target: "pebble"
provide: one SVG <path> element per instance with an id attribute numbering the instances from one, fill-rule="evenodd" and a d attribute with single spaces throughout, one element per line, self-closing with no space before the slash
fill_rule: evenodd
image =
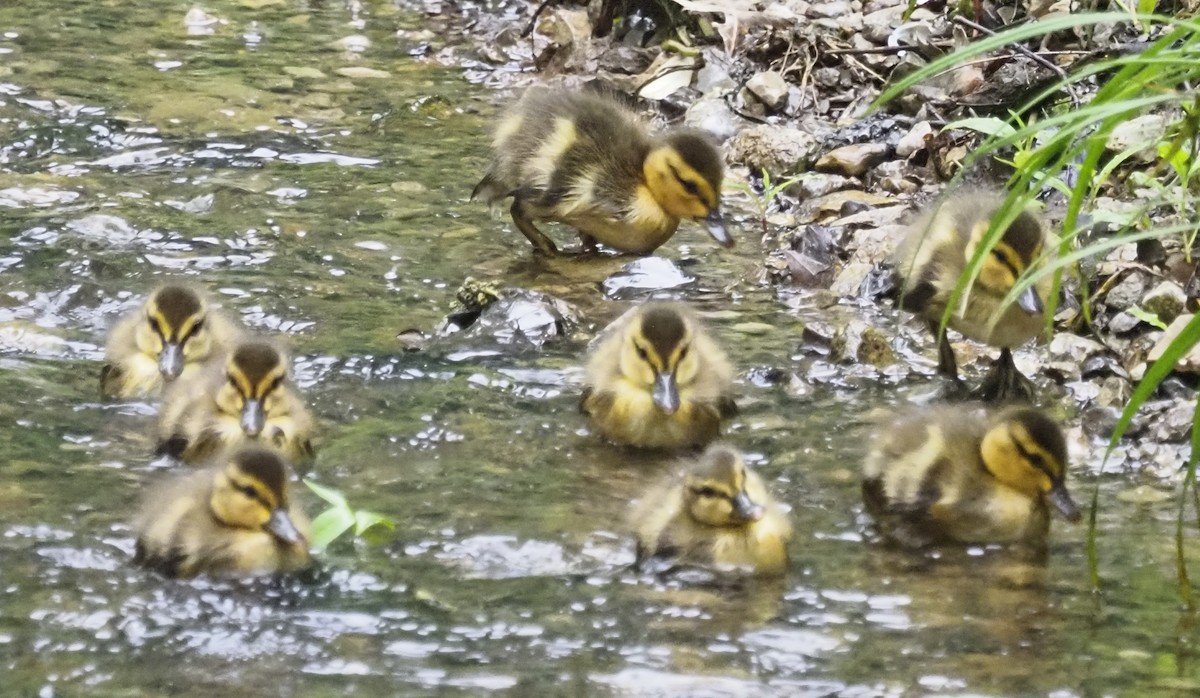
<path id="1" fill-rule="evenodd" d="M 781 73 L 774 71 L 765 71 L 755 74 L 746 84 L 747 89 L 759 100 L 772 110 L 779 110 L 786 102 L 790 88 Z"/>
<path id="2" fill-rule="evenodd" d="M 860 176 L 871 168 L 885 160 L 891 150 L 888 145 L 880 143 L 863 143 L 844 146 L 829 152 L 819 158 L 815 166 L 819 171 L 852 176 Z"/>
<path id="3" fill-rule="evenodd" d="M 716 97 L 702 97 L 689 107 L 684 118 L 684 124 L 688 127 L 701 130 L 713 135 L 721 142 L 727 141 L 737 133 L 740 126 L 736 115 L 723 99 Z"/>
<path id="4" fill-rule="evenodd" d="M 839 175 L 814 172 L 809 172 L 799 176 L 795 184 L 788 188 L 788 192 L 803 199 L 808 199 L 823 196 L 834 192 L 861 186 L 856 179 Z"/>
<path id="5" fill-rule="evenodd" d="M 1165 323 L 1170 323 L 1183 312 L 1187 299 L 1186 295 L 1182 287 L 1172 281 L 1164 281 L 1144 295 L 1141 301 L 1142 308 L 1157 315 Z"/>
<path id="6" fill-rule="evenodd" d="M 896 156 L 903 158 L 908 158 L 914 153 L 925 149 L 927 140 L 933 133 L 933 128 L 929 121 L 919 121 L 912 126 L 909 130 L 899 141 L 896 146 Z"/>
<path id="7" fill-rule="evenodd" d="M 820 147 L 815 137 L 801 129 L 763 124 L 742 130 L 728 142 L 727 157 L 731 163 L 745 165 L 753 169 L 764 169 L 778 176 L 807 169 L 809 163 Z"/>
<path id="8" fill-rule="evenodd" d="M 1135 158 L 1143 162 L 1152 162 L 1157 156 L 1153 146 L 1160 142 L 1165 134 L 1169 121 L 1168 116 L 1161 114 L 1148 114 L 1119 123 L 1111 132 L 1105 144 L 1106 149 L 1110 152 L 1122 152 L 1134 148 L 1139 148 L 1140 152 Z"/>

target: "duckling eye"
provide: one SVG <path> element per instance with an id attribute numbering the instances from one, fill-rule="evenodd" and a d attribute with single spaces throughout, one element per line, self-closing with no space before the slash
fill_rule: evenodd
<path id="1" fill-rule="evenodd" d="M 1002 264 L 1008 265 L 1008 261 L 1005 255 L 997 249 L 992 249 L 991 253 L 994 259 Z"/>
<path id="2" fill-rule="evenodd" d="M 248 498 L 256 500 L 258 497 L 257 491 L 251 486 L 245 485 L 238 488 L 240 492 Z"/>
<path id="3" fill-rule="evenodd" d="M 204 329 L 205 320 L 202 319 L 195 322 L 192 327 L 190 331 L 188 336 L 189 338 L 196 335 Z"/>
<path id="4" fill-rule="evenodd" d="M 715 498 L 720 496 L 720 493 L 715 489 L 709 486 L 702 486 L 694 490 L 696 495 L 703 498 Z"/>
<path id="5" fill-rule="evenodd" d="M 687 193 L 692 196 L 699 196 L 699 187 L 692 180 L 681 179 L 680 182 Z"/>
<path id="6" fill-rule="evenodd" d="M 689 347 L 684 346 L 679 352 L 678 361 L 684 361 L 688 355 L 689 351 Z"/>
<path id="7" fill-rule="evenodd" d="M 636 346 L 636 351 L 639 358 L 644 361 L 648 361 L 649 359 L 648 354 L 644 348 L 640 346 Z"/>

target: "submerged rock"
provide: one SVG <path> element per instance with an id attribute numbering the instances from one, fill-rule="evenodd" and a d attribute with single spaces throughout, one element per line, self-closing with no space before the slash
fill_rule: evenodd
<path id="1" fill-rule="evenodd" d="M 439 338 L 461 333 L 462 339 L 482 339 L 501 345 L 523 345 L 538 349 L 549 340 L 564 336 L 571 327 L 578 324 L 578 318 L 573 308 L 565 302 L 550 295 L 526 289 L 506 288 L 468 278 L 455 294 L 459 308 L 447 315 L 437 332 Z M 396 337 L 406 349 L 420 349 L 424 345 L 414 340 L 410 330 Z"/>
<path id="2" fill-rule="evenodd" d="M 1171 323 L 1184 309 L 1187 297 L 1182 287 L 1172 281 L 1164 281 L 1150 291 L 1142 298 L 1141 303 L 1142 308 L 1157 315 L 1164 323 Z"/>

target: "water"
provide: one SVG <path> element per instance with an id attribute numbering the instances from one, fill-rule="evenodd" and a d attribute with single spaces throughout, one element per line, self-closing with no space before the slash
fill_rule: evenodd
<path id="1" fill-rule="evenodd" d="M 1141 481 L 1133 474 L 1100 478 L 1103 596 L 1089 591 L 1083 529 L 1058 524 L 1044 565 L 1001 551 L 952 551 L 936 559 L 913 558 L 866 543 L 856 476 L 867 410 L 895 405 L 928 388 L 921 380 L 894 381 L 854 366 L 827 366 L 798 347 L 801 326 L 865 316 L 891 330 L 887 316 L 773 291 L 756 283 L 761 251 L 745 213 L 734 253 L 719 252 L 698 228 L 688 228 L 661 251 L 697 280 L 673 291 L 703 310 L 740 369 L 743 412 L 729 433 L 794 513 L 793 569 L 786 581 L 722 589 L 637 577 L 623 522 L 627 504 L 672 466 L 659 458 L 612 449 L 588 437 L 576 412 L 578 365 L 588 338 L 627 306 L 604 298 L 602 284 L 626 259 L 532 265 L 524 239 L 466 198 L 486 159 L 487 124 L 506 93 L 470 85 L 453 62 L 474 54 L 471 45 L 448 45 L 425 29 L 421 8 L 374 3 L 212 2 L 189 14 L 176 3 L 101 4 L 52 1 L 0 9 L 0 205 L 6 240 L 0 243 L 0 484 L 0 656 L 9 695 L 552 695 L 641 696 L 1194 695 L 1200 686 L 1194 618 L 1179 609 L 1174 587 L 1174 501 L 1132 505 L 1114 496 Z M 129 516 L 145 483 L 165 474 L 148 459 L 156 405 L 98 401 L 97 378 L 105 328 L 159 280 L 177 274 L 202 283 L 256 330 L 285 334 L 297 354 L 297 380 L 322 423 L 313 478 L 344 491 L 354 505 L 393 517 L 398 530 L 381 541 L 336 544 L 309 577 L 271 582 L 168 581 L 133 567 Z M 418 352 L 403 352 L 397 333 L 436 328 L 466 275 L 547 292 L 573 303 L 582 322 L 538 351 L 451 335 Z M 1081 449 L 1074 490 L 1084 501 L 1097 481 L 1098 450 Z"/>

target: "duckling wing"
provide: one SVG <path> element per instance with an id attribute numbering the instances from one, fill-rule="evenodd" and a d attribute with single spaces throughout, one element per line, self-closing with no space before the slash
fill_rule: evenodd
<path id="1" fill-rule="evenodd" d="M 124 372 L 119 366 L 111 363 L 107 363 L 102 366 L 100 374 L 100 386 L 102 395 L 107 396 L 112 396 L 117 395 L 120 391 L 123 380 Z"/>

